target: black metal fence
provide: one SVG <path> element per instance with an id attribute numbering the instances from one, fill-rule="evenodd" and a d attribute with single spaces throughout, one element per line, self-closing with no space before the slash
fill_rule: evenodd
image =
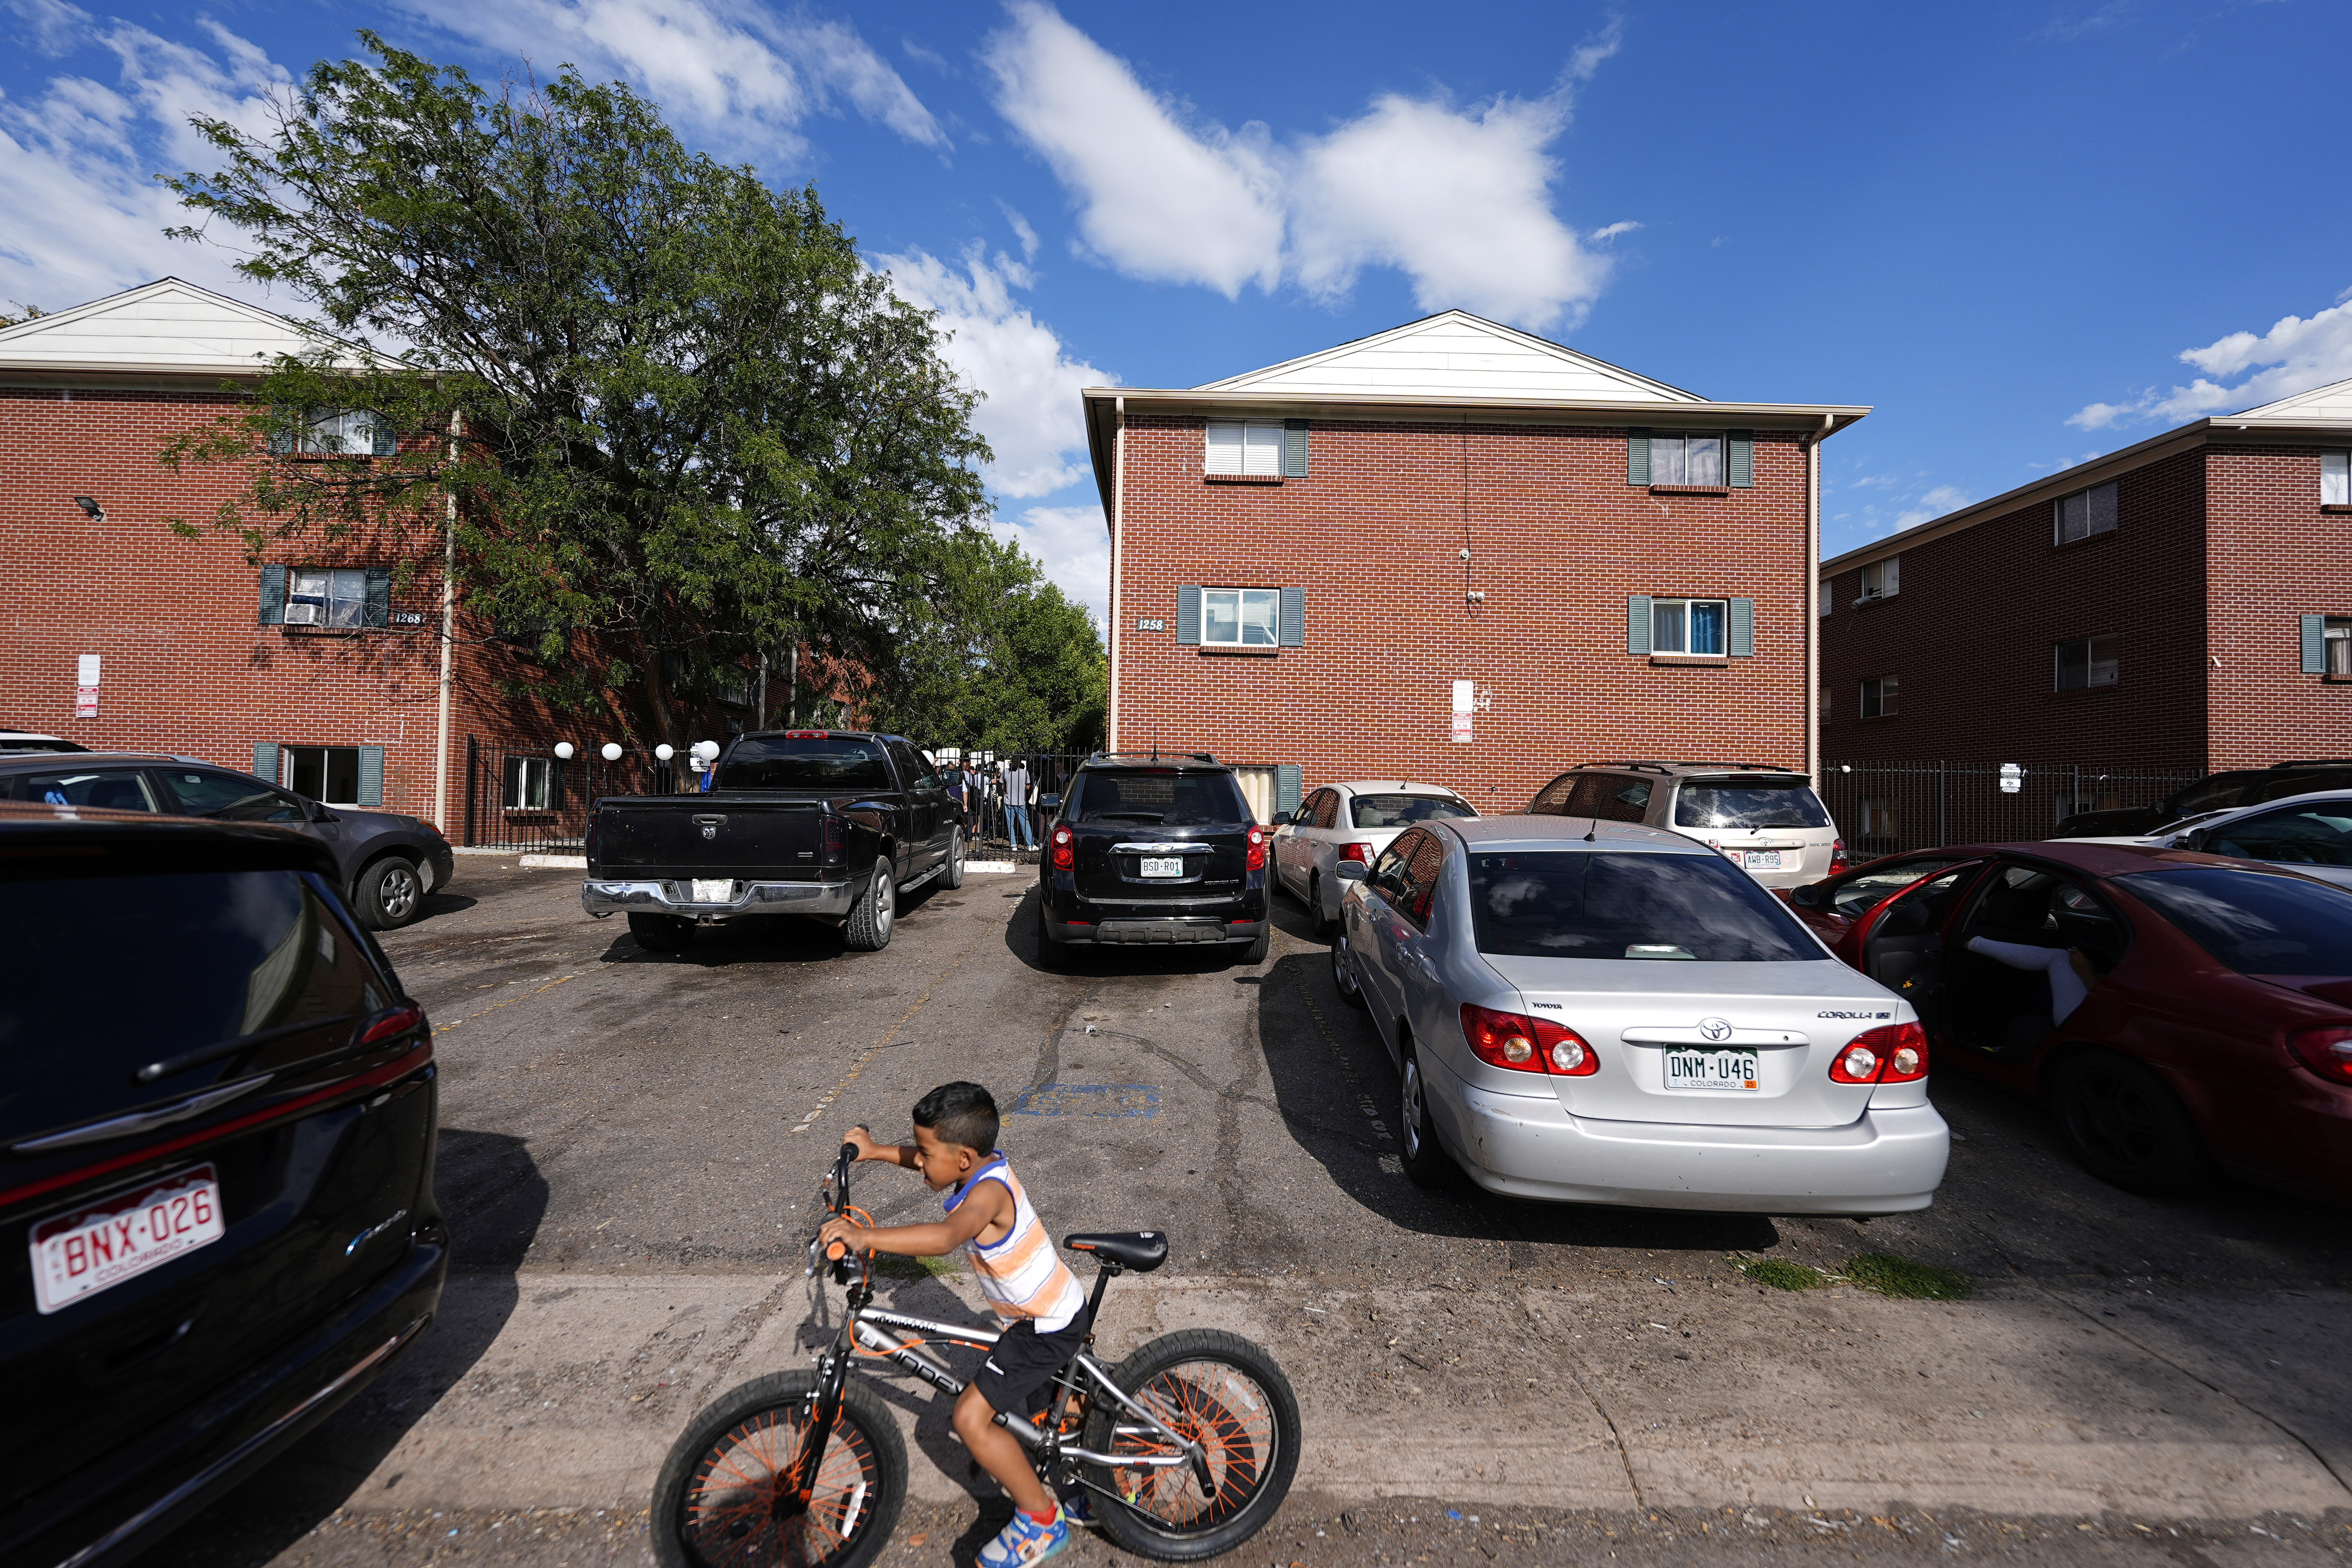
<path id="1" fill-rule="evenodd" d="M 627 752 L 612 762 L 588 750 L 565 760 L 549 749 L 486 748 L 468 736 L 466 766 L 462 842 L 467 846 L 538 853 L 581 854 L 589 810 L 600 795 L 667 794 L 695 785 L 695 776 L 684 763 L 664 764 L 644 751 Z"/>
<path id="2" fill-rule="evenodd" d="M 2205 775 L 2200 772 L 2114 769 L 2075 764 L 1823 763 L 1818 789 L 1853 858 L 1963 843 L 2039 840 L 2053 835 L 2061 820 L 2075 812 L 2144 807 Z"/>
<path id="3" fill-rule="evenodd" d="M 943 773 L 960 766 L 980 774 L 984 782 L 978 791 L 968 791 L 966 814 L 971 858 L 1035 865 L 1044 818 L 1051 814 L 1045 797 L 1059 797 L 1088 752 L 992 752 L 949 742 L 925 748 L 937 759 Z M 1039 804 L 1029 808 L 1024 832 L 1018 834 L 1004 794 L 1000 763 L 1019 763 L 1027 769 Z"/>

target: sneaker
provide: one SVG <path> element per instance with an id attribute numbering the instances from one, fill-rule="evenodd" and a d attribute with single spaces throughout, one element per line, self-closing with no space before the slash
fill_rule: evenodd
<path id="1" fill-rule="evenodd" d="M 1088 1497 L 1083 1488 L 1075 1488 L 1058 1501 L 1062 1517 L 1070 1527 L 1091 1530 L 1097 1527 L 1098 1522 L 1093 1512 Z"/>
<path id="2" fill-rule="evenodd" d="M 1034 1522 L 1025 1511 L 1017 1508 L 1008 1524 L 977 1556 L 978 1568 L 1029 1568 L 1063 1550 L 1068 1544 L 1068 1528 L 1064 1510 L 1058 1507 L 1052 1524 L 1041 1526 Z"/>

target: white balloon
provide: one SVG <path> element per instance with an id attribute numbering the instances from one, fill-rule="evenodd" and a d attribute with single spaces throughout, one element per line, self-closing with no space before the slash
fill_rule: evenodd
<path id="1" fill-rule="evenodd" d="M 667 743 L 660 743 L 655 749 L 655 755 L 659 762 L 667 763 L 676 755 L 675 748 Z"/>
<path id="2" fill-rule="evenodd" d="M 693 749 L 696 755 L 708 759 L 715 759 L 720 748 L 715 742 L 705 740 L 696 743 Z"/>
<path id="3" fill-rule="evenodd" d="M 601 749 L 601 756 L 609 763 L 620 760 L 624 753 L 624 749 L 616 742 L 607 742 Z"/>
<path id="4" fill-rule="evenodd" d="M 570 760 L 575 753 L 575 747 L 570 742 L 558 742 L 552 749 L 555 756 L 560 760 Z"/>

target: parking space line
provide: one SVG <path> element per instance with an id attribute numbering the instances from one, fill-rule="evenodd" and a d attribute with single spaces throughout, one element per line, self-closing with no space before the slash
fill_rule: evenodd
<path id="1" fill-rule="evenodd" d="M 803 1133 L 846 1089 L 878 1051 L 895 1041 L 907 1024 L 928 1004 L 937 988 L 961 965 L 982 940 L 999 928 L 986 924 L 955 960 L 931 982 L 899 1019 L 856 1057 L 847 1073 L 826 1091 L 799 1124 L 789 1129 L 787 1136 Z"/>
<path id="2" fill-rule="evenodd" d="M 560 977 L 519 995 L 509 997 L 467 1016 L 447 1024 L 436 1026 L 433 1032 L 436 1037 L 464 1023 L 477 1019 L 491 1012 L 539 994 L 579 976 L 576 973 Z"/>

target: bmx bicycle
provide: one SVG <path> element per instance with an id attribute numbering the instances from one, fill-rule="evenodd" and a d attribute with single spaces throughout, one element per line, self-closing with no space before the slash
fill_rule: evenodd
<path id="1" fill-rule="evenodd" d="M 906 1500 L 908 1458 L 889 1405 L 851 1372 L 897 1367 L 953 1399 L 965 1384 L 921 1346 L 943 1344 L 986 1350 L 1000 1337 L 992 1331 L 923 1319 L 875 1306 L 870 1256 L 852 1256 L 837 1242 L 824 1256 L 811 1240 L 807 1275 L 824 1268 L 848 1291 L 838 1331 L 815 1355 L 814 1370 L 764 1374 L 723 1394 L 696 1415 L 672 1447 L 656 1483 L 650 1525 L 656 1556 L 664 1568 L 861 1568 L 886 1546 Z M 1038 1420 L 1002 1413 L 995 1418 L 1029 1449 L 1040 1479 L 1057 1497 L 1081 1488 L 1103 1532 L 1129 1552 L 1164 1561 L 1193 1561 L 1219 1555 L 1248 1540 L 1274 1516 L 1295 1475 L 1301 1433 L 1296 1397 L 1279 1367 L 1257 1344 L 1221 1330 L 1185 1330 L 1149 1342 L 1111 1369 L 1091 1355 L 1092 1326 L 1112 1278 L 1157 1268 L 1168 1256 L 1164 1233 L 1072 1234 L 1064 1246 L 1097 1258 L 1086 1345 L 1056 1375 Z M 843 1145 L 822 1194 L 829 1213 L 871 1219 L 848 1205 L 848 1173 L 856 1150 Z"/>

